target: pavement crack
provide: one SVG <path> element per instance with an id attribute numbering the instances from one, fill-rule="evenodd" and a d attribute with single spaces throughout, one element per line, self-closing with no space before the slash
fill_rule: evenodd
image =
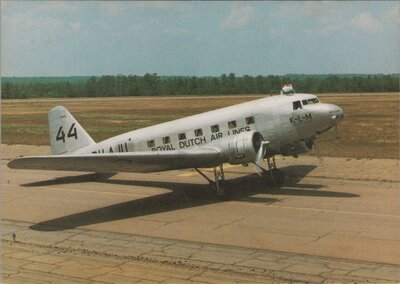
<path id="1" fill-rule="evenodd" d="M 196 273 L 185 280 L 192 281 L 193 281 L 192 279 L 196 277 L 198 277 L 202 275 L 203 274 L 209 270 L 207 269 L 202 269 L 197 273 Z"/>
<path id="2" fill-rule="evenodd" d="M 308 245 L 306 244 L 314 243 L 327 236 L 333 233 L 334 232 L 336 231 L 334 230 L 333 230 L 329 232 L 319 236 L 316 239 L 303 243 L 303 245 Z"/>
<path id="3" fill-rule="evenodd" d="M 200 251 L 194 251 L 190 254 L 189 254 L 187 258 L 190 259 L 192 259 L 193 256 L 199 252 Z"/>
<path id="4" fill-rule="evenodd" d="M 237 223 L 241 221 L 242 221 L 248 217 L 243 217 L 241 218 L 240 218 L 236 220 L 234 220 L 230 222 L 219 225 L 216 227 L 210 230 L 211 231 L 215 231 L 220 229 L 226 226 L 233 225 L 231 224 Z"/>
<path id="5" fill-rule="evenodd" d="M 23 199 L 25 199 L 31 196 L 23 196 L 21 197 L 16 198 L 9 200 L 5 201 L 7 202 L 3 201 L 5 203 L 9 203 L 22 200 Z"/>
<path id="6" fill-rule="evenodd" d="M 74 233 L 70 235 L 64 239 L 60 241 L 58 241 L 52 244 L 52 246 L 56 246 L 62 243 L 67 241 L 76 236 L 82 234 L 81 232 L 78 232 Z"/>

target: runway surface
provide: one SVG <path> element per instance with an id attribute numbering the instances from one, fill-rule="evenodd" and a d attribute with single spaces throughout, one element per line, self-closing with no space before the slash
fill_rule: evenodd
<path id="1" fill-rule="evenodd" d="M 255 176 L 253 167 L 229 166 L 225 170 L 233 191 L 232 200 L 221 202 L 213 199 L 203 178 L 191 170 L 148 174 L 118 174 L 108 179 L 93 181 L 91 175 L 83 173 L 40 171 L 15 171 L 5 167 L 8 160 L 19 155 L 48 153 L 48 147 L 2 145 L 2 211 L 3 227 L 4 265 L 15 262 L 8 274 L 3 271 L 3 277 L 11 277 L 35 267 L 23 261 L 35 259 L 33 254 L 44 250 L 50 254 L 58 253 L 70 262 L 89 257 L 84 251 L 92 252 L 93 263 L 105 258 L 111 261 L 122 261 L 114 256 L 124 257 L 147 268 L 147 272 L 138 281 L 154 276 L 149 266 L 164 262 L 185 275 L 181 281 L 212 282 L 217 270 L 225 282 L 244 281 L 257 282 L 287 280 L 320 282 L 324 280 L 343 281 L 400 281 L 400 221 L 399 160 L 358 160 L 346 158 L 325 158 L 323 166 L 315 157 L 286 158 L 278 160 L 278 164 L 289 177 L 286 186 L 280 189 L 268 188 L 261 177 Z M 124 238 L 129 243 L 135 243 L 135 237 L 149 238 L 150 243 L 173 242 L 171 250 L 176 253 L 166 253 L 164 248 L 155 248 L 136 254 L 119 245 L 105 253 L 103 238 L 106 231 L 109 235 L 107 241 Z M 49 267 L 49 271 L 41 271 L 45 276 L 64 275 L 61 268 Z M 88 233 L 97 240 L 82 242 L 82 236 Z M 88 281 L 105 281 L 89 275 Z M 204 279 L 193 277 L 204 273 Z M 12 240 L 12 233 L 16 233 L 16 241 Z M 72 246 L 72 252 L 62 250 Z M 195 270 L 183 273 L 188 267 Z M 167 277 L 161 281 L 175 281 Z M 177 259 L 183 263 L 176 267 Z"/>

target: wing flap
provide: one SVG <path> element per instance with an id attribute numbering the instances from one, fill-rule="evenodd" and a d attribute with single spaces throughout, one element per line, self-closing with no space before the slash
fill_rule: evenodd
<path id="1" fill-rule="evenodd" d="M 101 154 L 63 155 L 35 156 L 30 156 L 18 158 L 8 163 L 8 167 L 14 169 L 58 170 L 67 171 L 78 171 L 103 173 L 116 172 L 135 172 L 142 173 L 163 171 L 187 168 L 193 168 L 212 167 L 221 163 L 221 154 L 215 149 L 199 149 L 197 150 L 183 150 L 159 152 L 139 152 L 123 153 Z"/>

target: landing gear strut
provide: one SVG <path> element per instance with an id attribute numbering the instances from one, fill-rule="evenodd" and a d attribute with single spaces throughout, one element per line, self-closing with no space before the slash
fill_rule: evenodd
<path id="1" fill-rule="evenodd" d="M 230 196 L 231 192 L 227 186 L 227 182 L 226 182 L 223 168 L 222 164 L 218 166 L 213 168 L 214 178 L 214 180 L 211 179 L 198 169 L 196 167 L 195 169 L 199 174 L 209 182 L 212 190 L 213 194 L 217 199 L 224 200 L 228 199 Z"/>
<path id="2" fill-rule="evenodd" d="M 280 187 L 284 184 L 285 178 L 285 176 L 283 172 L 277 168 L 275 159 L 275 155 L 271 157 L 267 157 L 268 169 L 268 170 L 265 169 L 256 163 L 255 164 L 262 172 L 262 173 L 270 184 L 275 187 Z"/>
<path id="3" fill-rule="evenodd" d="M 284 183 L 285 179 L 285 175 L 284 174 L 281 170 L 277 168 L 275 158 L 275 156 L 272 156 L 272 158 L 270 157 L 267 158 L 267 160 L 269 171 L 266 172 L 266 176 L 269 182 L 275 187 L 281 187 Z"/>

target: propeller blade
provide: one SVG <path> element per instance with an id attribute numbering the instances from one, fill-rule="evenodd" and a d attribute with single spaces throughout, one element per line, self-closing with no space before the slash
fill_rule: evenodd
<path id="1" fill-rule="evenodd" d="M 261 164 L 263 160 L 266 153 L 266 147 L 269 142 L 267 141 L 262 141 L 259 149 L 256 155 L 256 157 L 254 163 L 256 166 L 256 171 L 259 176 L 260 176 L 264 173 L 264 169 L 261 166 Z"/>
<path id="2" fill-rule="evenodd" d="M 314 150 L 321 166 L 322 165 L 324 164 L 324 161 L 322 153 L 321 153 L 319 148 L 317 146 L 315 142 L 314 143 Z"/>
<path id="3" fill-rule="evenodd" d="M 258 164 L 254 163 L 255 167 L 255 171 L 259 176 L 263 176 L 263 175 L 265 172 L 265 170 Z"/>
<path id="4" fill-rule="evenodd" d="M 256 164 L 260 164 L 263 158 L 264 154 L 264 149 L 263 145 L 261 145 L 256 155 L 255 162 Z"/>
<path id="5" fill-rule="evenodd" d="M 336 125 L 335 128 L 335 137 L 336 139 L 340 139 L 341 137 L 338 129 L 338 125 Z"/>

